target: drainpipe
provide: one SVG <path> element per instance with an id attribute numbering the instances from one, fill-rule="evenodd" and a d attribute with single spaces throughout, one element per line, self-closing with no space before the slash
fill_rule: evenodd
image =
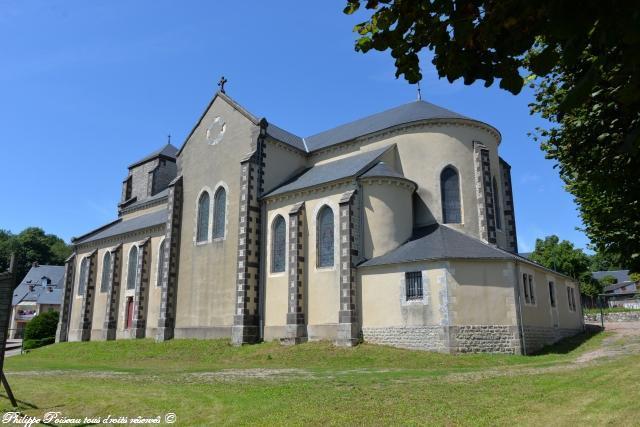
<path id="1" fill-rule="evenodd" d="M 519 326 L 521 346 L 523 355 L 526 355 L 526 340 L 524 331 L 524 327 L 522 313 L 522 305 L 520 288 L 519 284 L 520 272 L 519 264 L 517 260 L 515 262 L 515 275 L 514 290 L 516 298 L 516 310 L 518 319 L 517 319 Z"/>

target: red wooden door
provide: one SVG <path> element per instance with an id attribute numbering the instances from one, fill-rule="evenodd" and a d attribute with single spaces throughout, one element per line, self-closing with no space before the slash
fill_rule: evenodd
<path id="1" fill-rule="evenodd" d="M 133 298 L 129 297 L 127 300 L 126 321 L 126 329 L 130 329 L 132 325 L 133 315 Z"/>

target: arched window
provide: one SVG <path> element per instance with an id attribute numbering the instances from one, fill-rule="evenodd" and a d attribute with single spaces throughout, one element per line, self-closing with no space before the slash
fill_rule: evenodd
<path id="1" fill-rule="evenodd" d="M 89 259 L 90 258 L 86 257 L 82 259 L 81 263 L 79 280 L 78 291 L 78 296 L 83 296 L 85 292 L 88 280 L 89 266 Z"/>
<path id="2" fill-rule="evenodd" d="M 286 224 L 284 218 L 280 215 L 278 215 L 273 222 L 272 229 L 272 242 L 271 265 L 272 272 L 285 272 L 286 250 Z"/>
<path id="3" fill-rule="evenodd" d="M 205 242 L 208 240 L 209 230 L 209 220 L 210 198 L 209 193 L 205 191 L 201 195 L 198 201 L 197 217 L 197 221 L 196 242 Z"/>
<path id="4" fill-rule="evenodd" d="M 225 188 L 221 187 L 216 191 L 214 198 L 214 206 L 213 229 L 213 238 L 224 238 L 225 230 L 226 201 L 226 193 Z"/>
<path id="5" fill-rule="evenodd" d="M 318 213 L 317 224 L 317 267 L 330 267 L 334 265 L 334 215 L 332 209 L 325 205 Z"/>
<path id="6" fill-rule="evenodd" d="M 461 223 L 461 214 L 460 191 L 459 177 L 457 172 L 453 167 L 449 166 L 442 171 L 440 178 L 443 218 L 443 223 Z"/>
<path id="7" fill-rule="evenodd" d="M 102 268 L 101 282 L 100 291 L 104 293 L 108 292 L 109 286 L 109 279 L 111 267 L 111 252 L 107 250 L 104 255 L 103 259 Z"/>
<path id="8" fill-rule="evenodd" d="M 494 198 L 495 214 L 495 218 L 496 228 L 502 229 L 502 207 L 500 201 L 500 197 L 497 182 L 494 176 L 493 181 L 493 192 Z"/>
<path id="9" fill-rule="evenodd" d="M 138 256 L 138 249 L 136 245 L 133 245 L 129 253 L 128 264 L 127 287 L 127 289 L 135 289 L 136 283 L 137 272 Z"/>
<path id="10" fill-rule="evenodd" d="M 161 288 L 162 284 L 162 280 L 164 272 L 164 264 L 166 245 L 166 241 L 167 240 L 163 239 L 159 246 L 158 264 L 157 275 L 157 279 L 156 286 Z"/>

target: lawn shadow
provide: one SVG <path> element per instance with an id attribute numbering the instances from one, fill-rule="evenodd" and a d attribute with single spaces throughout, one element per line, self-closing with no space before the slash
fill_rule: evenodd
<path id="1" fill-rule="evenodd" d="M 581 333 L 561 340 L 551 345 L 546 346 L 537 352 L 533 355 L 567 354 L 575 350 L 579 347 L 585 344 L 590 340 L 602 332 L 604 331 L 600 326 L 594 325 L 585 325 L 585 331 Z"/>

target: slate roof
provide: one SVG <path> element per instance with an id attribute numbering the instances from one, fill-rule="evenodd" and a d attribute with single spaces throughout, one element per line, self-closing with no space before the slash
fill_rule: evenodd
<path id="1" fill-rule="evenodd" d="M 378 162 L 377 164 L 360 176 L 363 177 L 390 177 L 406 179 L 403 175 L 392 168 L 384 162 Z"/>
<path id="2" fill-rule="evenodd" d="M 592 277 L 597 280 L 600 280 L 606 276 L 612 276 L 616 278 L 618 283 L 630 281 L 629 274 L 629 270 L 613 270 L 611 271 L 600 271 L 592 272 Z"/>
<path id="3" fill-rule="evenodd" d="M 126 220 L 119 219 L 73 240 L 73 244 L 80 244 L 115 236 L 150 227 L 166 223 L 168 216 L 168 212 L 165 208 L 160 210 Z"/>
<path id="4" fill-rule="evenodd" d="M 129 205 L 124 206 L 122 210 L 126 211 L 132 210 L 140 205 L 144 205 L 166 197 L 168 196 L 169 188 L 165 188 L 165 189 L 159 192 L 152 196 L 134 202 Z"/>
<path id="5" fill-rule="evenodd" d="M 359 265 L 365 267 L 371 266 L 402 263 L 417 261 L 447 259 L 493 259 L 520 260 L 521 258 L 515 255 L 487 244 L 481 241 L 466 235 L 445 225 L 435 224 L 416 229 L 413 236 L 404 244 L 386 254 L 375 257 Z"/>
<path id="6" fill-rule="evenodd" d="M 39 304 L 62 304 L 62 291 L 64 276 L 64 266 L 41 265 L 36 267 L 32 267 L 19 285 L 14 289 L 12 302 L 13 306 L 22 301 L 28 301 L 35 302 Z M 47 285 L 43 282 L 45 277 L 51 280 L 50 286 L 54 288 L 52 292 L 47 292 Z M 30 292 L 30 286 L 34 286 L 34 290 Z"/>
<path id="7" fill-rule="evenodd" d="M 612 292 L 623 287 L 629 286 L 633 286 L 634 289 L 638 288 L 637 287 L 634 281 L 626 281 L 625 282 L 621 282 L 607 286 L 603 288 L 603 292 L 606 293 Z"/>
<path id="8" fill-rule="evenodd" d="M 369 168 L 373 162 L 377 160 L 384 152 L 391 148 L 391 146 L 364 152 L 344 158 L 314 166 L 303 172 L 292 180 L 270 192 L 265 197 L 271 196 L 310 187 L 337 180 L 350 177 L 358 176 Z"/>
<path id="9" fill-rule="evenodd" d="M 128 167 L 132 168 L 139 165 L 154 159 L 157 157 L 163 157 L 173 159 L 175 159 L 178 152 L 178 148 L 169 143 L 162 147 L 161 149 L 157 150 L 141 159 L 135 162 Z"/>
<path id="10" fill-rule="evenodd" d="M 416 101 L 356 120 L 305 138 L 300 137 L 270 123 L 266 132 L 273 137 L 308 153 L 379 131 L 403 124 L 430 119 L 458 119 L 475 120 L 425 101 Z"/>

